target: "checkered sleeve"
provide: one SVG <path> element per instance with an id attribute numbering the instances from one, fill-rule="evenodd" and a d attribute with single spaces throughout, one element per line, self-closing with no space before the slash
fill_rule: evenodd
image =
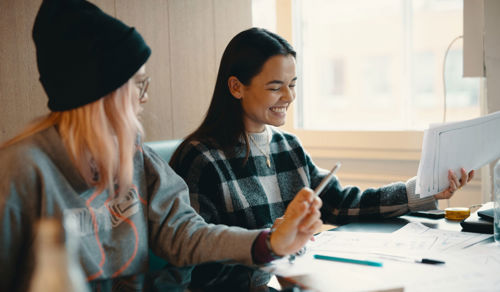
<path id="1" fill-rule="evenodd" d="M 208 150 L 202 144 L 195 142 L 191 142 L 185 146 L 181 153 L 182 157 L 177 165 L 173 165 L 173 169 L 184 179 L 189 189 L 191 204 L 196 211 L 208 222 L 216 224 L 224 224 L 222 219 L 221 208 L 224 204 L 223 196 L 220 191 L 221 180 L 214 163 L 210 161 Z"/>
<path id="2" fill-rule="evenodd" d="M 392 217 L 403 215 L 409 211 L 408 204 L 408 197 L 406 191 L 406 184 L 402 182 L 397 182 L 378 188 L 369 188 L 363 191 L 359 188 L 355 186 L 349 186 L 343 187 L 336 176 L 320 195 L 323 201 L 322 214 L 323 221 L 334 224 L 341 224 L 354 221 L 372 219 Z M 313 162 L 309 155 L 305 153 L 306 157 L 306 163 L 309 174 L 312 189 L 318 186 L 321 181 L 328 173 L 328 171 L 318 168 Z"/>

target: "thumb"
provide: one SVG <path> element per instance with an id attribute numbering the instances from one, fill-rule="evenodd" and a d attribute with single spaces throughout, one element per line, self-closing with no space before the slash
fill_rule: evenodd
<path id="1" fill-rule="evenodd" d="M 283 215 L 282 217 L 276 218 L 276 219 L 273 224 L 272 227 L 272 229 L 275 229 L 283 223 L 285 219 Z"/>

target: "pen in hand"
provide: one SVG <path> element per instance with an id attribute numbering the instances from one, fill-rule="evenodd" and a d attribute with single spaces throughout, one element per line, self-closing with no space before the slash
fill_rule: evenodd
<path id="1" fill-rule="evenodd" d="M 340 167 L 342 163 L 338 162 L 335 165 L 328 174 L 320 183 L 315 189 L 314 191 L 314 195 L 317 196 L 321 193 L 326 186 L 333 177 Z M 291 264 L 295 261 L 296 257 L 299 256 L 303 255 L 305 252 L 305 247 L 304 247 L 296 253 L 294 254 L 289 255 L 289 259 L 288 259 Z"/>
<path id="2" fill-rule="evenodd" d="M 337 162 L 334 167 L 333 167 L 329 173 L 320 183 L 316 188 L 313 193 L 317 196 L 319 196 L 323 190 L 329 182 L 334 176 L 336 172 L 337 172 L 341 165 L 341 163 L 339 162 Z"/>

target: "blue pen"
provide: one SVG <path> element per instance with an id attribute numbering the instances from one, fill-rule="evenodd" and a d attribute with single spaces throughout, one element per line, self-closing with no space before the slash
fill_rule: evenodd
<path id="1" fill-rule="evenodd" d="M 323 255 L 315 254 L 314 257 L 316 259 L 326 260 L 331 261 L 335 261 L 349 263 L 366 265 L 371 266 L 380 267 L 384 266 L 382 262 L 378 262 L 366 260 L 350 259 L 351 258 L 336 257 Z"/>

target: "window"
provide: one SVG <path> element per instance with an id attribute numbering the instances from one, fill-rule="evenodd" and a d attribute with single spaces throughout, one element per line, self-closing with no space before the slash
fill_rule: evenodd
<path id="1" fill-rule="evenodd" d="M 343 97 L 345 88 L 345 67 L 343 59 L 332 59 L 327 62 L 327 64 L 321 68 L 322 72 L 322 78 L 321 83 L 325 85 L 322 89 L 322 94 L 324 94 L 327 98 L 331 98 L 333 100 Z"/>
<path id="2" fill-rule="evenodd" d="M 298 129 L 336 131 L 393 131 L 424 130 L 430 123 L 443 122 L 443 76 L 442 71 L 445 52 L 451 41 L 463 33 L 463 0 L 314 0 L 295 0 L 294 5 L 293 25 L 294 33 L 294 45 L 298 53 L 298 98 L 294 120 Z M 462 78 L 462 39 L 453 43 L 446 58 L 445 75 L 447 98 L 447 121 L 462 120 L 479 116 L 479 78 Z"/>

